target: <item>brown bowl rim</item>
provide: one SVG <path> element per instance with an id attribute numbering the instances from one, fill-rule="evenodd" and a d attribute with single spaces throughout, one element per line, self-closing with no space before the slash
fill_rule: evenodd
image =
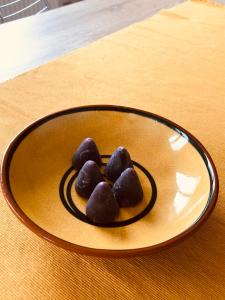
<path id="1" fill-rule="evenodd" d="M 9 206 L 18 219 L 37 235 L 62 248 L 79 253 L 87 255 L 111 257 L 120 257 L 151 254 L 174 245 L 188 237 L 202 225 L 208 218 L 212 212 L 216 204 L 219 190 L 219 181 L 215 165 L 210 155 L 201 142 L 185 129 L 179 125 L 157 114 L 135 108 L 113 105 L 101 105 L 93 105 L 81 106 L 59 111 L 48 115 L 41 118 L 32 123 L 22 130 L 10 143 L 3 157 L 1 168 L 1 185 L 4 196 Z M 13 154 L 20 143 L 26 136 L 36 128 L 40 126 L 44 123 L 54 118 L 68 114 L 84 112 L 87 111 L 115 111 L 119 112 L 132 113 L 156 120 L 173 129 L 183 136 L 185 136 L 200 154 L 208 171 L 210 179 L 210 192 L 207 204 L 204 210 L 195 222 L 188 228 L 176 236 L 158 244 L 141 248 L 121 250 L 103 249 L 98 249 L 77 245 L 57 237 L 43 229 L 33 222 L 22 210 L 17 203 L 10 189 L 9 180 L 9 170 L 10 164 Z"/>

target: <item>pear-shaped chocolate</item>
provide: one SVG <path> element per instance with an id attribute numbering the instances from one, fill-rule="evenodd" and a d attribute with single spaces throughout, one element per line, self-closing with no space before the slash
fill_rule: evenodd
<path id="1" fill-rule="evenodd" d="M 93 161 L 89 160 L 83 166 L 79 172 L 78 176 L 75 182 L 75 188 L 78 194 L 82 197 L 89 198 L 95 187 L 99 182 L 103 181 L 103 177 L 97 164 Z"/>
<path id="2" fill-rule="evenodd" d="M 95 161 L 98 165 L 101 165 L 101 158 L 97 147 L 93 139 L 91 138 L 87 138 L 83 140 L 83 141 L 79 146 L 72 158 L 72 164 L 74 168 L 79 170 L 84 164 L 86 161 L 91 160 Z"/>
<path id="3" fill-rule="evenodd" d="M 125 169 L 134 167 L 133 166 L 133 164 L 131 160 L 130 156 L 128 152 L 124 147 L 121 146 L 117 148 L 110 158 L 110 159 L 105 168 L 105 174 L 106 176 L 109 180 L 114 182 L 121 174 Z"/>
<path id="4" fill-rule="evenodd" d="M 94 222 L 95 223 L 105 224 L 113 222 L 119 211 L 119 206 L 113 194 L 109 184 L 105 182 L 100 182 L 95 188 L 90 197 L 87 203 L 86 210 L 86 214 L 90 220 Z"/>
<path id="5" fill-rule="evenodd" d="M 135 205 L 140 202 L 143 198 L 143 191 L 138 176 L 136 172 L 133 168 L 127 168 L 120 176 L 114 184 L 112 191 L 120 207 L 134 206 Z"/>

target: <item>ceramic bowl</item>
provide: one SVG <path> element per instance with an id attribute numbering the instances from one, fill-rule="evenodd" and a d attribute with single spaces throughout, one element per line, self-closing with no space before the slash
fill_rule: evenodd
<path id="1" fill-rule="evenodd" d="M 148 254 L 170 246 L 190 235 L 211 213 L 216 203 L 218 194 L 218 181 L 216 169 L 210 156 L 200 142 L 187 131 L 176 124 L 160 116 L 133 108 L 103 105 L 97 105 L 74 108 L 52 114 L 41 119 L 28 126 L 10 144 L 4 156 L 2 167 L 2 188 L 6 199 L 10 207 L 18 218 L 35 233 L 47 240 L 57 245 L 70 250 L 86 254 L 102 256 L 124 256 L 140 254 Z M 74 183 L 77 174 L 71 166 L 71 157 L 76 149 L 85 137 L 92 137 L 95 141 L 105 163 L 118 146 L 123 146 L 129 151 L 142 185 L 144 193 L 144 200 L 135 207 L 127 208 L 121 208 L 118 218 L 110 224 L 103 226 L 93 225 L 87 218 L 85 214 L 86 200 L 79 197 L 75 192 Z"/>

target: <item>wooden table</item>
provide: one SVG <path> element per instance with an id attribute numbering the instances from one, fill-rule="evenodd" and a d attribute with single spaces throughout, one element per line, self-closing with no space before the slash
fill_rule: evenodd
<path id="1" fill-rule="evenodd" d="M 81 47 L 102 37 L 116 31 L 133 23 L 144 19 L 154 14 L 159 10 L 183 2 L 183 0 L 110 0 L 105 1 L 99 0 L 86 0 L 38 15 L 11 22 L 6 24 L 0 25 L 0 82 L 14 77 L 26 71 L 64 54 L 74 49 Z"/>

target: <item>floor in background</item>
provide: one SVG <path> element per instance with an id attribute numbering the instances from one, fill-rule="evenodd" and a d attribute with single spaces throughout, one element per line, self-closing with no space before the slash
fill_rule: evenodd
<path id="1" fill-rule="evenodd" d="M 15 0 L 11 1 L 5 0 L 0 0 L 0 23 L 4 23 L 32 15 L 43 12 L 47 10 L 70 4 L 81 1 L 83 0 Z"/>

